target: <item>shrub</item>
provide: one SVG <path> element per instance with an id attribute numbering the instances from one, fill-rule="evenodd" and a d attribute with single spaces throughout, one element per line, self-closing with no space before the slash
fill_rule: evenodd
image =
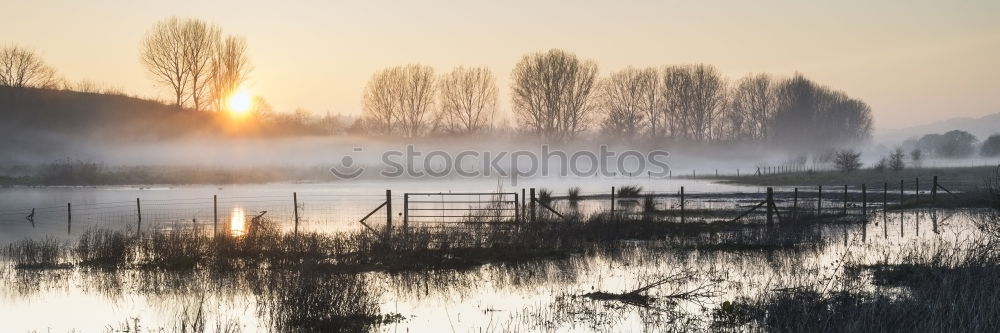
<path id="1" fill-rule="evenodd" d="M 835 156 L 834 162 L 836 169 L 846 173 L 850 173 L 851 172 L 859 169 L 862 165 L 860 161 L 860 153 L 856 152 L 852 150 L 846 149 L 837 152 Z"/>

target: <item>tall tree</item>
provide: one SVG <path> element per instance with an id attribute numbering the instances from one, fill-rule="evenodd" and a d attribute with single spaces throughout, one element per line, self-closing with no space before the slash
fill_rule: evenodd
<path id="1" fill-rule="evenodd" d="M 221 33 L 219 28 L 202 20 L 188 19 L 183 22 L 181 32 L 183 39 L 183 48 L 184 66 L 190 81 L 190 90 L 189 95 L 195 110 L 200 111 L 210 97 L 211 88 L 210 81 L 212 77 L 212 63 L 217 46 L 220 42 Z"/>
<path id="2" fill-rule="evenodd" d="M 398 117 L 399 111 L 398 94 L 401 92 L 400 67 L 394 67 L 381 70 L 373 74 L 365 86 L 362 99 L 363 113 L 364 122 L 369 131 L 385 134 L 393 130 L 393 126 Z"/>
<path id="3" fill-rule="evenodd" d="M 234 94 L 249 77 L 252 67 L 249 62 L 246 40 L 241 37 L 227 36 L 222 42 L 217 44 L 213 54 L 211 66 L 211 85 L 213 109 L 216 111 L 222 111 L 225 106 L 226 99 Z"/>
<path id="4" fill-rule="evenodd" d="M 175 106 L 181 107 L 186 101 L 186 93 L 189 82 L 189 74 L 186 63 L 182 20 L 173 17 L 156 23 L 145 36 L 140 47 L 140 58 L 146 69 L 156 82 L 169 87 L 173 93 Z"/>
<path id="5" fill-rule="evenodd" d="M 776 102 L 771 77 L 766 74 L 751 74 L 737 81 L 730 94 L 729 116 L 727 118 L 731 121 L 730 136 L 736 139 L 749 139 L 760 142 L 766 141 L 769 136 L 769 125 L 774 112 Z"/>
<path id="6" fill-rule="evenodd" d="M 655 90 L 657 77 L 655 73 L 630 67 L 617 72 L 602 80 L 599 85 L 600 107 L 605 113 L 605 119 L 602 125 L 603 130 L 606 134 L 619 137 L 637 137 L 643 132 L 648 124 L 655 127 L 655 124 L 650 124 L 645 120 L 648 112 L 647 108 L 651 97 L 658 94 Z M 654 122 L 657 118 L 651 118 Z"/>
<path id="7" fill-rule="evenodd" d="M 715 67 L 703 64 L 696 65 L 676 66 L 667 67 L 664 71 L 664 79 L 661 91 L 664 101 L 664 111 L 671 117 L 671 135 L 685 140 L 702 142 L 711 140 L 717 137 L 716 119 L 725 101 L 725 81 Z"/>
<path id="8" fill-rule="evenodd" d="M 428 66 L 410 64 L 400 70 L 402 82 L 399 92 L 399 126 L 405 136 L 410 137 L 415 137 L 425 134 L 431 129 L 433 120 L 432 113 L 436 87 L 433 69 Z"/>
<path id="9" fill-rule="evenodd" d="M 55 74 L 55 70 L 49 66 L 35 53 L 27 49 L 14 45 L 16 46 L 8 46 L 0 49 L 0 86 L 24 88 L 50 88 L 56 86 L 58 81 Z"/>
<path id="10" fill-rule="evenodd" d="M 512 101 L 513 110 L 520 123 L 541 138 L 556 141 L 566 141 L 588 128 L 593 107 L 591 97 L 597 77 L 597 64 L 592 61 L 579 60 L 574 54 L 556 49 L 526 55 L 516 64 L 511 76 Z"/>
<path id="11" fill-rule="evenodd" d="M 440 80 L 439 96 L 440 102 L 440 119 L 439 124 L 443 132 L 458 134 L 468 134 L 478 132 L 488 128 L 492 125 L 496 110 L 498 97 L 498 91 L 495 78 L 490 70 L 486 68 L 470 68 L 458 67 L 443 76 Z"/>
<path id="12" fill-rule="evenodd" d="M 417 65 L 407 65 L 385 69 L 375 73 L 366 86 L 363 97 L 363 106 L 366 122 L 370 130 L 381 133 L 397 132 L 407 137 L 414 137 L 422 135 L 431 129 L 433 124 L 432 109 L 434 104 L 435 88 L 434 70 L 427 66 Z"/>

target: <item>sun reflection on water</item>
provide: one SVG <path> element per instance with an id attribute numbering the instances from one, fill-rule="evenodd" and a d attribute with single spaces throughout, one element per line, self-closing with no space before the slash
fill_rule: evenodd
<path id="1" fill-rule="evenodd" d="M 245 232 L 246 222 L 244 210 L 240 207 L 234 207 L 231 212 L 230 227 L 230 231 L 233 236 L 242 236 Z"/>

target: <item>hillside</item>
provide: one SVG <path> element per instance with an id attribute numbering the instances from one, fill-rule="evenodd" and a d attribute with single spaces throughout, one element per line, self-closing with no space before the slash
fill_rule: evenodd
<path id="1" fill-rule="evenodd" d="M 1000 113 L 996 113 L 977 118 L 971 117 L 960 117 L 947 119 L 927 124 L 899 129 L 883 130 L 877 130 L 875 134 L 875 142 L 891 144 L 898 143 L 912 137 L 918 137 L 926 134 L 935 133 L 942 133 L 953 130 L 961 130 L 969 132 L 976 136 L 980 141 L 985 140 L 989 135 L 1000 133 Z"/>

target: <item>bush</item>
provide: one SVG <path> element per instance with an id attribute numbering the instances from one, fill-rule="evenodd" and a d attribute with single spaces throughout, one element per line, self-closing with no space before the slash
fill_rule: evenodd
<path id="1" fill-rule="evenodd" d="M 859 169 L 862 165 L 860 161 L 860 153 L 848 149 L 846 150 L 838 151 L 835 156 L 834 162 L 836 169 L 846 173 L 850 173 L 851 172 Z"/>
<path id="2" fill-rule="evenodd" d="M 889 155 L 888 160 L 888 167 L 893 170 L 897 172 L 901 171 L 905 168 L 904 155 L 902 148 L 898 148 Z"/>

